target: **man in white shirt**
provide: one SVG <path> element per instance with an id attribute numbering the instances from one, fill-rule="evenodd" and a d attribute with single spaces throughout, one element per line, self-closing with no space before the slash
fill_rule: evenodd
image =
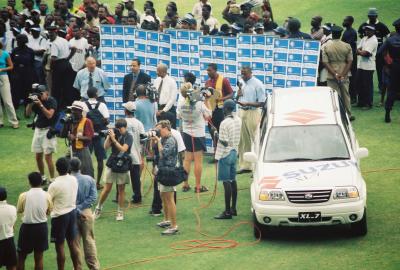
<path id="1" fill-rule="evenodd" d="M 17 212 L 22 215 L 22 224 L 20 228 L 18 240 L 18 269 L 25 269 L 25 261 L 28 254 L 34 252 L 34 256 L 35 264 L 34 269 L 43 269 L 43 254 L 48 248 L 48 236 L 47 215 L 49 215 L 52 209 L 52 203 L 50 195 L 41 188 L 42 178 L 40 172 L 33 172 L 28 175 L 29 183 L 32 189 L 19 195 L 17 206 Z"/>
<path id="2" fill-rule="evenodd" d="M 192 13 L 196 20 L 200 20 L 202 16 L 202 9 L 205 4 L 206 6 L 206 4 L 211 6 L 211 3 L 207 0 L 199 0 L 194 6 L 192 12 Z"/>
<path id="3" fill-rule="evenodd" d="M 48 191 L 52 199 L 53 209 L 51 212 L 51 242 L 55 243 L 55 247 L 57 254 L 57 263 L 58 269 L 64 269 L 65 262 L 64 241 L 67 240 L 74 268 L 75 269 L 82 269 L 79 246 L 78 239 L 77 216 L 76 209 L 76 202 L 78 187 L 78 183 L 76 178 L 68 174 L 69 168 L 69 163 L 68 159 L 63 157 L 58 159 L 56 163 L 56 168 L 59 175 L 49 186 Z"/>
<path id="4" fill-rule="evenodd" d="M 31 27 L 31 35 L 27 36 L 29 41 L 27 45 L 29 47 L 33 50 L 35 54 L 34 60 L 34 67 L 36 75 L 38 79 L 38 83 L 41 84 L 45 84 L 45 76 L 42 63 L 43 61 L 43 56 L 45 52 L 48 48 L 49 47 L 49 43 L 47 39 L 40 35 L 41 31 L 41 30 L 39 26 L 35 27 Z"/>
<path id="5" fill-rule="evenodd" d="M 14 232 L 13 228 L 17 218 L 16 208 L 14 206 L 7 204 L 7 193 L 6 188 L 0 187 L 0 268 L 5 265 L 7 270 L 16 270 L 17 261 L 16 250 L 14 242 Z"/>
<path id="6" fill-rule="evenodd" d="M 205 24 L 206 25 L 209 27 L 209 31 L 210 33 L 214 33 L 218 31 L 219 29 L 219 23 L 217 19 L 212 16 L 211 15 L 211 9 L 212 11 L 211 5 L 207 4 L 204 4 L 202 8 L 202 16 L 201 18 L 197 20 L 197 28 L 198 30 L 202 30 L 202 28 Z"/>
<path id="7" fill-rule="evenodd" d="M 71 48 L 73 48 L 74 53 L 71 58 L 70 61 L 72 68 L 76 73 L 80 70 L 85 67 L 85 59 L 88 54 L 89 45 L 87 39 L 83 37 L 82 38 L 82 33 L 80 28 L 78 26 L 74 26 L 72 30 L 73 32 L 73 37 L 69 42 Z"/>
<path id="8" fill-rule="evenodd" d="M 132 135 L 133 139 L 133 144 L 131 148 L 131 153 L 132 163 L 130 168 L 130 172 L 132 188 L 133 193 L 132 197 L 131 202 L 137 204 L 142 202 L 141 185 L 140 176 L 144 166 L 144 162 L 143 149 L 140 143 L 140 135 L 146 133 L 143 124 L 139 120 L 135 118 L 134 114 L 136 110 L 136 103 L 131 101 L 128 102 L 123 104 L 124 109 L 127 123 L 127 131 Z"/>
<path id="9" fill-rule="evenodd" d="M 378 43 L 377 37 L 375 35 L 375 27 L 371 25 L 367 25 L 364 27 L 365 35 L 361 40 L 358 46 L 357 51 L 358 58 L 357 67 L 357 75 L 356 84 L 358 96 L 358 102 L 357 107 L 361 107 L 366 110 L 371 109 L 373 104 L 373 74 L 376 68 L 375 58 L 377 53 Z"/>
<path id="10" fill-rule="evenodd" d="M 159 95 L 157 117 L 157 121 L 164 120 L 169 120 L 171 124 L 172 128 L 176 129 L 176 107 L 175 105 L 178 93 L 177 84 L 175 80 L 167 74 L 168 70 L 168 66 L 162 63 L 157 66 L 157 73 L 158 77 L 155 79 L 154 84 L 155 87 L 158 91 Z"/>

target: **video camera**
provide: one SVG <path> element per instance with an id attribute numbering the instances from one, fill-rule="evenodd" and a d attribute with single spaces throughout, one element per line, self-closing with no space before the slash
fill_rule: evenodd
<path id="1" fill-rule="evenodd" d="M 150 129 L 149 131 L 143 134 L 140 134 L 140 142 L 143 143 L 149 140 L 153 137 L 161 137 L 160 130 L 156 129 Z"/>
<path id="2" fill-rule="evenodd" d="M 101 130 L 97 133 L 99 133 L 99 136 L 106 137 L 109 135 L 110 131 L 109 129 L 104 129 L 106 130 Z M 116 137 L 119 137 L 121 135 L 119 129 L 115 128 L 113 128 L 114 133 Z"/>
<path id="3" fill-rule="evenodd" d="M 145 85 L 146 89 L 146 96 L 151 100 L 149 101 L 154 102 L 158 100 L 158 91 L 154 86 L 152 83 L 148 83 Z"/>
<path id="4" fill-rule="evenodd" d="M 199 101 L 203 101 L 204 99 L 213 95 L 215 90 L 214 88 L 210 87 L 202 87 L 200 88 L 194 88 L 190 89 L 187 91 L 187 95 L 189 99 L 191 104 L 194 104 Z"/>
<path id="5" fill-rule="evenodd" d="M 31 92 L 27 98 L 27 103 L 31 103 L 35 101 L 39 100 L 39 99 L 41 95 L 41 94 L 38 89 L 40 85 L 36 83 L 32 84 L 32 94 Z"/>

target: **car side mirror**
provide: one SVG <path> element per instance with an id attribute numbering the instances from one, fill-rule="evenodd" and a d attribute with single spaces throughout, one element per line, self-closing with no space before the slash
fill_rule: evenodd
<path id="1" fill-rule="evenodd" d="M 369 153 L 368 149 L 366 148 L 358 148 L 355 153 L 355 157 L 358 159 L 362 159 L 363 158 L 368 157 Z"/>
<path id="2" fill-rule="evenodd" d="M 250 163 L 257 163 L 258 159 L 257 155 L 253 152 L 246 152 L 245 154 L 244 152 L 243 159 L 246 161 Z"/>

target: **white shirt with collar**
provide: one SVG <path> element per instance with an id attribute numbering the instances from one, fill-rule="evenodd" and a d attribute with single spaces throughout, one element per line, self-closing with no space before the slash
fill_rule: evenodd
<path id="1" fill-rule="evenodd" d="M 32 188 L 28 191 L 21 194 L 18 199 L 17 208 L 18 213 L 23 213 L 22 219 L 23 224 L 36 224 L 43 223 L 47 222 L 47 214 L 49 214 L 51 210 L 52 206 L 51 198 L 49 194 L 39 187 L 40 188 Z"/>
<path id="2" fill-rule="evenodd" d="M 167 74 L 164 78 L 158 77 L 154 80 L 154 87 L 158 90 L 162 80 L 163 83 L 159 93 L 159 105 L 166 105 L 163 109 L 164 113 L 170 110 L 172 106 L 174 106 L 176 102 L 178 93 L 177 84 L 175 80 L 171 77 Z"/>
<path id="3" fill-rule="evenodd" d="M 14 206 L 9 204 L 4 200 L 5 201 L 0 201 L 0 241 L 14 236 L 14 232 L 13 227 L 15 223 L 17 218 L 16 207 Z"/>
<path id="4" fill-rule="evenodd" d="M 50 53 L 52 57 L 54 56 L 58 59 L 67 59 L 70 54 L 70 46 L 69 42 L 65 39 L 57 36 L 55 40 L 51 42 Z"/>
<path id="5" fill-rule="evenodd" d="M 362 38 L 357 48 L 358 48 L 364 51 L 367 51 L 372 55 L 368 57 L 358 55 L 357 69 L 358 68 L 363 70 L 367 70 L 374 71 L 376 68 L 375 59 L 377 51 L 378 45 L 378 41 L 375 35 L 371 36 L 370 38 L 366 36 Z"/>
<path id="6" fill-rule="evenodd" d="M 78 183 L 77 179 L 73 176 L 68 174 L 61 176 L 57 177 L 50 185 L 48 189 L 48 193 L 49 193 L 52 199 L 53 206 L 53 210 L 51 212 L 51 217 L 55 218 L 70 212 L 76 208 L 76 202 L 78 187 Z"/>
<path id="7" fill-rule="evenodd" d="M 49 43 L 48 40 L 40 35 L 39 37 L 35 39 L 32 35 L 29 35 L 28 38 L 28 42 L 27 46 L 31 48 L 31 49 L 35 51 L 44 50 L 46 51 L 49 47 Z M 43 56 L 35 55 L 34 57 L 36 61 L 41 61 L 43 60 Z"/>

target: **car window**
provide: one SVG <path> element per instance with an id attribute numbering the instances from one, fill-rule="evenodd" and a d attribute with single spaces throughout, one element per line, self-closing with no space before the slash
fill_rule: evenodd
<path id="1" fill-rule="evenodd" d="M 298 126 L 276 127 L 271 128 L 269 132 L 264 154 L 264 162 L 300 161 L 313 160 L 322 160 L 349 159 L 349 153 L 347 147 L 341 128 L 337 125 L 314 125 L 312 126 Z"/>

